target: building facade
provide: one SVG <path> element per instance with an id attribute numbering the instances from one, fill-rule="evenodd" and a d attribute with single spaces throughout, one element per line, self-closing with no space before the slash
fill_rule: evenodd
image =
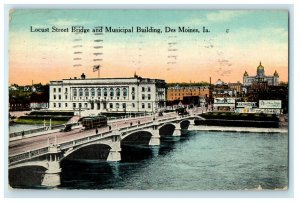
<path id="1" fill-rule="evenodd" d="M 86 111 L 90 111 L 95 113 L 104 112 L 157 112 L 165 108 L 166 96 L 166 84 L 164 80 L 144 78 L 135 75 L 134 77 L 128 78 L 91 78 L 87 79 L 83 73 L 80 78 L 69 79 L 65 79 L 58 81 L 50 81 L 49 91 L 49 110 L 63 110 Z"/>
<path id="2" fill-rule="evenodd" d="M 167 100 L 170 101 L 179 100 L 183 100 L 184 97 L 195 96 L 204 97 L 208 98 L 210 93 L 209 86 L 174 86 L 172 87 L 168 87 L 167 92 Z"/>
<path id="3" fill-rule="evenodd" d="M 243 76 L 243 85 L 245 86 L 249 86 L 253 84 L 253 83 L 262 82 L 267 82 L 268 85 L 273 86 L 278 86 L 279 84 L 279 76 L 276 70 L 275 71 L 273 75 L 274 76 L 267 76 L 266 77 L 264 68 L 261 64 L 261 61 L 259 65 L 257 68 L 257 75 L 255 76 L 249 76 L 246 70 Z"/>
<path id="4" fill-rule="evenodd" d="M 214 85 L 213 91 L 212 92 L 212 96 L 213 98 L 230 97 L 236 96 L 236 90 L 229 88 L 229 85 L 228 84 L 224 82 L 219 79 L 218 79 Z"/>

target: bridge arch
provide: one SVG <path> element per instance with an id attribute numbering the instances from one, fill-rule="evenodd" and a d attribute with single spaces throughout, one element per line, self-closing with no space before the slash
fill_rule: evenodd
<path id="1" fill-rule="evenodd" d="M 168 122 L 170 123 L 165 123 L 158 127 L 159 133 L 160 136 L 163 137 L 172 136 L 176 127 L 176 123 L 174 123 Z"/>
<path id="2" fill-rule="evenodd" d="M 31 161 L 20 163 L 13 165 L 9 166 L 9 170 L 23 167 L 42 167 L 46 169 L 48 169 L 49 166 L 47 161 L 46 160 L 44 161 Z"/>
<path id="3" fill-rule="evenodd" d="M 63 152 L 63 156 L 60 159 L 60 161 L 62 161 L 68 157 L 76 152 L 77 152 L 82 149 L 90 147 L 90 146 L 103 145 L 105 150 L 107 150 L 109 152 L 110 149 L 112 148 L 110 143 L 108 142 L 92 142 L 90 143 L 85 144 L 75 147 L 71 148 Z"/>
<path id="4" fill-rule="evenodd" d="M 150 140 L 153 135 L 153 133 L 151 129 L 144 129 L 142 130 L 129 132 L 124 134 L 124 133 L 122 134 L 121 141 L 121 145 L 124 144 L 130 144 L 134 142 L 137 144 L 144 144 L 142 143 L 148 144 Z"/>
<path id="5" fill-rule="evenodd" d="M 189 126 L 191 122 L 192 121 L 188 119 L 184 119 L 179 122 L 181 130 L 182 129 L 188 129 Z"/>
<path id="6" fill-rule="evenodd" d="M 176 127 L 175 123 L 165 123 L 158 127 L 159 130 L 164 127 L 167 126 L 171 126 L 169 125 L 174 126 L 174 129 Z"/>

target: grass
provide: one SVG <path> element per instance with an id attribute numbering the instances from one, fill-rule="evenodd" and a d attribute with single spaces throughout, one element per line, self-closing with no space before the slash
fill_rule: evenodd
<path id="1" fill-rule="evenodd" d="M 31 125 L 39 124 L 43 125 L 44 123 L 44 119 L 15 119 L 14 122 L 20 124 L 33 124 Z M 52 120 L 51 123 L 53 125 L 58 125 L 65 124 L 67 121 L 56 120 Z M 46 125 L 49 125 L 50 123 L 50 121 L 49 120 L 45 120 Z"/>

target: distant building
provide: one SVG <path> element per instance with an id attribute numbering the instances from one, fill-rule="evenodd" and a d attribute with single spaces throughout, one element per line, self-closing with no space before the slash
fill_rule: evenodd
<path id="1" fill-rule="evenodd" d="M 177 86 L 168 87 L 167 92 L 167 100 L 170 101 L 181 100 L 181 101 L 185 98 L 183 97 L 195 96 L 204 97 L 208 98 L 210 93 L 209 86 L 181 86 L 177 85 Z"/>
<path id="2" fill-rule="evenodd" d="M 236 96 L 241 95 L 242 91 L 242 85 L 239 81 L 236 83 L 228 83 L 228 85 L 229 89 L 234 90 L 236 95 Z"/>
<path id="3" fill-rule="evenodd" d="M 228 84 L 224 82 L 219 79 L 218 79 L 214 86 L 212 93 L 212 97 L 214 98 L 225 97 L 232 97 L 236 95 L 236 91 L 234 89 L 230 89 Z"/>
<path id="4" fill-rule="evenodd" d="M 164 80 L 143 78 L 136 75 L 130 78 L 86 78 L 83 73 L 80 78 L 57 80 L 59 81 L 50 81 L 50 87 L 49 110 L 71 110 L 80 111 L 89 111 L 94 114 L 101 112 L 157 112 L 165 108 L 166 96 L 166 84 Z"/>
<path id="5" fill-rule="evenodd" d="M 213 110 L 216 111 L 234 111 L 235 109 L 236 98 L 228 98 L 225 97 L 221 98 L 214 98 Z"/>
<path id="6" fill-rule="evenodd" d="M 266 77 L 264 68 L 261 64 L 261 61 L 259 65 L 257 68 L 257 75 L 255 76 L 249 76 L 246 70 L 243 76 L 243 85 L 245 86 L 249 86 L 253 84 L 254 83 L 267 82 L 268 85 L 273 86 L 278 86 L 279 84 L 279 76 L 276 70 L 275 71 L 273 75 L 274 76 L 267 76 Z"/>

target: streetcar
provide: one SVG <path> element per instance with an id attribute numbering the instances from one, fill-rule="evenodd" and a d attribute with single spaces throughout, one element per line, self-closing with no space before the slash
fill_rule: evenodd
<path id="1" fill-rule="evenodd" d="M 107 126 L 107 117 L 102 115 L 97 115 L 99 116 L 90 116 L 82 118 L 81 121 L 82 124 L 85 129 L 91 129 L 96 128 L 103 127 Z"/>

